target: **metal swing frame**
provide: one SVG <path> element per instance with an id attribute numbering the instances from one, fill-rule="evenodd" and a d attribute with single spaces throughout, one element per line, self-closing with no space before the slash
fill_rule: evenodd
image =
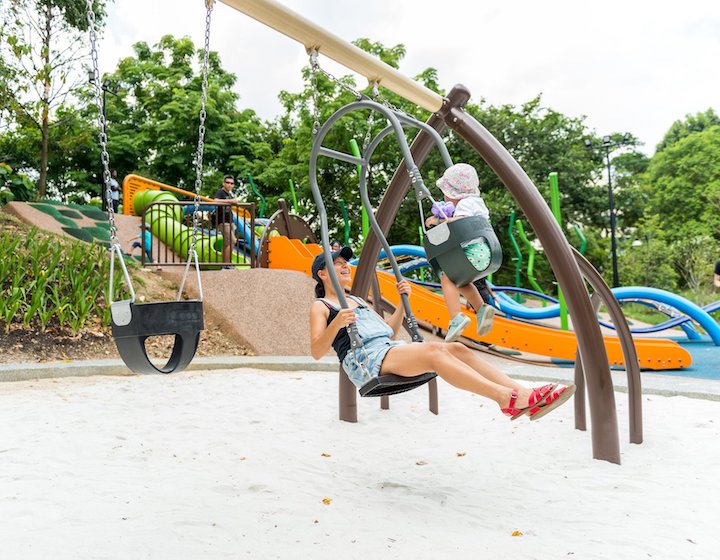
<path id="1" fill-rule="evenodd" d="M 369 99 L 363 99 L 349 104 L 336 111 L 324 124 L 315 136 L 310 156 L 310 182 L 320 219 L 322 244 L 326 262 L 332 262 L 327 215 L 317 179 L 317 163 L 319 155 L 360 166 L 360 195 L 372 228 L 385 249 L 397 281 L 401 281 L 403 277 L 392 251 L 375 218 L 367 187 L 368 171 L 372 155 L 379 144 L 389 133 L 394 133 L 405 159 L 408 173 L 412 178 L 419 201 L 426 198 L 432 199 L 412 158 L 403 129 L 403 125 L 419 128 L 433 134 L 427 125 Z M 365 147 L 361 158 L 345 153 L 323 147 L 322 142 L 335 123 L 345 115 L 358 110 L 368 110 L 379 113 L 390 123 Z M 367 377 L 367 381 L 359 390 L 360 396 L 385 396 L 411 390 L 432 380 L 437 376 L 433 371 L 416 376 L 408 377 L 393 375 L 383 375 L 371 378 L 365 367 L 367 357 L 356 327 L 353 323 L 347 329 L 350 339 L 352 356 Z M 404 307 L 407 326 L 413 342 L 422 342 L 423 340 L 406 294 L 401 294 L 401 303 Z M 332 284 L 342 308 L 348 309 L 347 300 L 333 267 L 327 267 Z M 446 164 L 453 165 L 449 154 L 440 136 L 436 132 L 433 136 Z"/>

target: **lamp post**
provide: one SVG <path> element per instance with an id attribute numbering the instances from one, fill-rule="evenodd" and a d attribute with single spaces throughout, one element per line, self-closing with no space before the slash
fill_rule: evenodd
<path id="1" fill-rule="evenodd" d="M 601 144 L 594 144 L 591 139 L 586 138 L 584 142 L 586 149 L 603 149 L 606 161 L 608 177 L 608 192 L 609 214 L 611 242 L 612 274 L 613 272 L 613 287 L 618 287 L 620 284 L 619 279 L 617 259 L 616 220 L 616 216 L 614 204 L 614 196 L 612 184 L 612 174 L 610 154 L 616 148 L 631 144 L 631 135 L 626 132 L 620 140 L 613 141 L 610 136 L 603 136 Z"/>

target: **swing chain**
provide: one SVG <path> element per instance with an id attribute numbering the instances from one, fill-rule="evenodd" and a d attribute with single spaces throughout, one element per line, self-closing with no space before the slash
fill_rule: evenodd
<path id="1" fill-rule="evenodd" d="M 365 96 L 351 87 L 335 76 L 321 67 L 318 61 L 318 51 L 315 47 L 308 50 L 311 68 L 311 84 L 313 92 L 314 112 L 313 136 L 315 136 L 320 127 L 319 118 L 319 100 L 318 83 L 317 78 L 318 74 L 322 74 L 334 84 L 339 86 L 353 95 L 358 101 L 363 99 Z"/>
<path id="2" fill-rule="evenodd" d="M 414 120 L 416 118 L 411 115 L 405 111 L 399 108 L 392 103 L 379 92 L 379 89 L 376 84 L 373 89 L 373 100 L 377 102 L 396 113 L 397 113 Z"/>
<path id="3" fill-rule="evenodd" d="M 196 172 L 194 206 L 193 215 L 193 228 L 191 245 L 188 254 L 189 261 L 194 253 L 196 262 L 197 262 L 196 248 L 199 226 L 199 213 L 200 195 L 202 183 L 204 144 L 204 139 L 206 130 L 205 123 L 207 115 L 206 111 L 209 67 L 210 35 L 212 9 L 213 11 L 214 1 L 206 1 L 206 21 L 203 58 L 202 67 L 202 78 L 201 107 L 199 116 L 198 141 L 196 155 Z"/>
<path id="4" fill-rule="evenodd" d="M 319 66 L 317 58 L 318 54 L 317 50 L 313 49 L 309 53 L 310 58 L 311 74 L 311 85 L 313 101 L 313 117 L 312 134 L 313 138 L 317 136 L 320 128 L 319 115 L 319 102 L 318 79 Z"/>
<path id="5" fill-rule="evenodd" d="M 370 113 L 368 117 L 366 134 L 363 143 L 362 151 L 363 155 L 370 142 L 372 138 L 372 128 L 374 124 L 375 116 L 375 110 L 370 110 Z M 378 93 L 378 82 L 375 81 L 371 82 L 372 90 L 372 96 L 374 101 Z"/>
<path id="6" fill-rule="evenodd" d="M 114 209 L 110 184 L 109 155 L 107 149 L 107 143 L 106 120 L 102 109 L 100 76 L 98 60 L 96 18 L 93 7 L 93 0 L 86 0 L 89 38 L 91 46 L 91 57 L 93 78 L 92 82 L 95 87 L 95 102 L 98 112 L 98 124 L 100 132 L 100 145 L 102 169 L 103 196 L 105 197 L 108 216 L 111 251 L 113 246 L 118 245 L 117 232 L 114 215 Z"/>

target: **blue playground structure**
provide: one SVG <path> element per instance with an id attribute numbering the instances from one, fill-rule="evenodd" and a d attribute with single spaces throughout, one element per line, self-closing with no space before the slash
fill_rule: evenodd
<path id="1" fill-rule="evenodd" d="M 696 325 L 701 327 L 715 346 L 720 346 L 720 324 L 709 314 L 720 309 L 720 301 L 701 307 L 683 297 L 661 289 L 638 286 L 634 287 L 621 287 L 612 289 L 613 294 L 618 301 L 642 304 L 668 315 L 668 320 L 654 326 L 630 328 L 633 334 L 645 334 L 661 332 L 679 326 L 685 333 L 688 340 L 705 340 L 698 331 Z M 527 320 L 537 320 L 559 317 L 560 307 L 557 299 L 535 291 L 516 287 L 497 286 L 487 283 L 496 295 L 494 305 L 509 317 Z M 390 248 L 394 256 L 400 260 L 399 267 L 403 274 L 428 266 L 423 246 L 409 245 L 396 245 Z M 518 292 L 551 302 L 553 304 L 540 308 L 534 308 L 518 303 L 507 294 Z M 413 281 L 426 286 L 439 288 L 439 284 Z M 600 321 L 603 326 L 614 329 L 612 323 Z M 385 252 L 381 251 L 379 257 L 380 262 L 387 257 Z"/>

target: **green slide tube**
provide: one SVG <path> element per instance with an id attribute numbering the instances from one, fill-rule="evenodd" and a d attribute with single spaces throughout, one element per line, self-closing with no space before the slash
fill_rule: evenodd
<path id="1" fill-rule="evenodd" d="M 363 240 L 367 239 L 367 233 L 369 229 L 369 220 L 366 209 L 363 204 L 362 211 L 362 232 Z M 357 142 L 353 137 L 350 141 L 351 150 L 354 156 L 361 158 L 362 156 Z M 362 173 L 361 172 L 361 167 L 359 164 L 357 167 L 358 174 Z"/>
<path id="2" fill-rule="evenodd" d="M 182 222 L 183 213 L 182 208 L 160 205 L 151 208 L 146 216 L 146 221 L 150 223 L 150 231 L 162 242 L 169 246 L 176 255 L 183 259 L 187 258 L 188 252 L 191 245 L 193 232 L 192 228 L 185 226 Z M 222 262 L 222 239 L 220 235 L 216 237 L 199 239 L 196 248 L 199 260 L 209 262 Z M 135 210 L 140 216 L 148 205 L 154 202 L 177 202 L 177 198 L 167 191 L 147 190 L 136 193 L 133 203 Z M 239 263 L 245 262 L 244 257 L 233 251 L 232 256 L 232 262 Z"/>

